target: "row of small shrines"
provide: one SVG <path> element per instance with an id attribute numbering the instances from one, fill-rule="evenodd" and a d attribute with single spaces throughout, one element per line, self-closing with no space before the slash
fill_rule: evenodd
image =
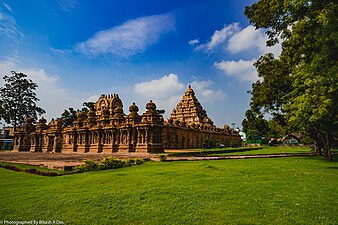
<path id="1" fill-rule="evenodd" d="M 138 114 L 138 107 L 134 104 L 129 107 L 130 115 L 125 115 L 121 107 L 116 107 L 111 114 L 107 109 L 101 115 L 97 115 L 93 109 L 89 111 L 85 120 L 81 112 L 78 116 L 77 120 L 73 122 L 72 126 L 64 127 L 62 119 L 52 120 L 47 126 L 45 118 L 40 119 L 36 125 L 31 118 L 27 119 L 25 124 L 19 128 L 15 135 L 14 144 L 14 151 L 49 152 L 79 152 L 83 153 L 88 152 L 96 153 L 103 152 L 107 153 L 120 152 L 138 152 L 159 153 L 164 151 L 164 149 L 189 148 L 198 148 L 202 147 L 203 141 L 207 138 L 223 144 L 229 146 L 232 141 L 240 141 L 240 136 L 235 132 L 229 132 L 224 129 L 207 126 L 200 124 L 194 125 L 170 120 L 164 122 L 163 117 L 156 109 L 156 105 L 150 101 L 146 106 L 146 112 L 141 115 Z"/>

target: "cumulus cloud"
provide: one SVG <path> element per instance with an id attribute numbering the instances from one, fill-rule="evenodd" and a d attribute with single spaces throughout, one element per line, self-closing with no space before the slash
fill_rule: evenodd
<path id="1" fill-rule="evenodd" d="M 276 56 L 280 56 L 281 48 L 280 44 L 278 44 L 272 47 L 268 47 L 266 46 L 267 36 L 264 32 L 263 30 L 256 30 L 254 26 L 250 25 L 245 28 L 237 32 L 232 36 L 229 39 L 227 44 L 227 48 L 231 53 L 235 53 L 244 52 L 250 50 L 258 50 L 259 53 L 262 54 L 270 52 L 274 53 Z"/>
<path id="2" fill-rule="evenodd" d="M 144 104 L 151 99 L 157 104 L 158 108 L 165 110 L 168 116 L 172 110 L 177 104 L 183 95 L 186 88 L 184 84 L 179 82 L 178 75 L 174 74 L 170 74 L 160 78 L 145 82 L 135 84 L 134 89 L 139 102 L 142 104 Z M 199 99 L 202 103 L 207 102 L 212 102 L 222 100 L 225 98 L 224 92 L 220 90 L 213 90 L 211 86 L 215 83 L 210 80 L 202 81 L 196 80 L 191 82 L 191 85 Z"/>
<path id="3" fill-rule="evenodd" d="M 40 68 L 27 68 L 18 66 L 16 60 L 12 59 L 7 59 L 5 60 L 0 60 L 0 73 L 3 74 L 10 75 L 10 71 L 21 72 L 28 75 L 28 77 L 38 84 L 38 87 L 36 91 L 37 96 L 40 100 L 38 103 L 39 106 L 46 110 L 46 114 L 42 115 L 47 119 L 60 117 L 62 112 L 67 108 L 72 107 L 81 107 L 83 100 L 73 95 L 70 91 L 60 87 L 59 82 L 59 76 L 47 73 L 44 69 Z M 3 81 L 1 78 L 0 85 L 3 85 Z"/>
<path id="4" fill-rule="evenodd" d="M 95 57 L 102 55 L 111 55 L 126 58 L 145 51 L 148 47 L 157 43 L 162 35 L 171 31 L 174 29 L 174 16 L 170 13 L 143 17 L 127 21 L 121 25 L 113 27 L 109 29 L 97 32 L 94 36 L 87 40 L 76 45 L 75 50 L 88 56 Z"/>
<path id="5" fill-rule="evenodd" d="M 281 51 L 281 45 L 277 44 L 272 47 L 266 47 L 267 36 L 263 30 L 256 30 L 254 26 L 250 25 L 244 28 L 240 27 L 239 23 L 233 23 L 229 25 L 225 25 L 221 30 L 216 30 L 208 42 L 200 45 L 195 48 L 198 50 L 203 50 L 210 53 L 217 49 L 221 47 L 223 51 L 227 51 L 233 54 L 246 52 L 254 50 L 259 54 L 264 54 L 270 52 L 274 53 L 277 56 L 279 56 Z"/>
<path id="6" fill-rule="evenodd" d="M 234 24 L 226 25 L 220 30 L 216 30 L 213 34 L 208 42 L 204 44 L 202 44 L 196 47 L 196 50 L 204 50 L 208 52 L 210 52 L 216 48 L 220 46 L 223 47 L 227 42 L 227 40 L 237 32 L 238 32 L 239 28 L 239 23 L 232 23 Z"/>
<path id="7" fill-rule="evenodd" d="M 214 66 L 218 69 L 222 70 L 226 75 L 235 77 L 242 81 L 250 81 L 254 82 L 258 80 L 259 80 L 256 70 L 253 64 L 256 60 L 257 59 L 251 59 L 253 60 L 248 60 L 228 61 L 223 61 L 214 63 Z"/>
<path id="8" fill-rule="evenodd" d="M 182 91 L 183 90 L 185 86 L 181 83 L 178 80 L 178 76 L 175 74 L 170 74 L 157 79 L 156 79 L 146 82 L 139 83 L 135 85 L 135 91 L 136 93 L 149 98 L 160 98 L 167 97 Z"/>
<path id="9" fill-rule="evenodd" d="M 272 47 L 267 47 L 266 42 L 268 38 L 264 31 L 265 30 L 256 30 L 254 26 L 250 25 L 244 28 L 240 28 L 239 23 L 234 23 L 229 25 L 225 25 L 221 30 L 216 30 L 211 37 L 209 42 L 199 45 L 194 49 L 200 50 L 204 50 L 205 52 L 212 53 L 216 50 L 219 50 L 222 46 L 222 51 L 227 52 L 233 54 L 243 53 L 258 54 L 252 57 L 259 57 L 259 55 L 265 54 L 271 52 L 277 57 L 281 54 L 281 45 L 277 44 Z M 224 60 L 219 62 L 215 62 L 214 66 L 224 72 L 228 76 L 232 76 L 237 78 L 242 81 L 257 81 L 259 78 L 253 64 L 257 59 L 247 60 L 241 59 L 237 61 L 229 60 Z"/>
<path id="10" fill-rule="evenodd" d="M 207 81 L 195 81 L 191 82 L 191 85 L 195 92 L 198 96 L 200 98 L 201 102 L 212 102 L 222 100 L 224 100 L 226 96 L 224 92 L 221 90 L 212 90 L 211 87 L 214 83 L 214 82 L 210 80 L 205 80 Z"/>

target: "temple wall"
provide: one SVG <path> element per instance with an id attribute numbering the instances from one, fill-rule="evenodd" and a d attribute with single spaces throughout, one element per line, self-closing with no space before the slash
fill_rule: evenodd
<path id="1" fill-rule="evenodd" d="M 189 127 L 185 127 L 173 125 L 165 125 L 163 129 L 163 143 L 164 149 L 185 149 L 202 148 L 204 140 L 208 139 L 212 140 L 217 143 L 222 144 L 226 146 L 230 146 L 232 141 L 236 141 L 240 142 L 241 140 L 240 136 L 236 133 L 229 133 L 231 132 L 226 133 L 223 129 L 220 131 L 197 129 Z"/>

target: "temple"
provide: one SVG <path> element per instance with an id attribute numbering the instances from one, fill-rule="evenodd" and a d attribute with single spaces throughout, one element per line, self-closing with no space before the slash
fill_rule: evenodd
<path id="1" fill-rule="evenodd" d="M 15 134 L 13 151 L 49 152 L 80 153 L 100 153 L 129 152 L 160 153 L 167 149 L 178 149 L 201 148 L 206 139 L 212 140 L 216 143 L 222 144 L 229 147 L 232 141 L 241 142 L 239 134 L 225 125 L 224 128 L 217 128 L 209 117 L 196 97 L 194 92 L 190 85 L 181 100 L 173 110 L 168 119 L 165 122 L 162 115 L 151 100 L 146 105 L 146 112 L 141 115 L 139 113 L 139 108 L 133 103 L 129 108 L 129 113 L 127 116 L 123 111 L 123 104 L 118 94 L 106 95 L 102 95 L 86 115 L 82 112 L 78 113 L 77 118 L 70 126 L 64 126 L 62 119 L 53 119 L 47 126 L 46 119 L 42 118 L 35 124 L 32 118 L 27 118 L 25 124 L 19 128 Z"/>

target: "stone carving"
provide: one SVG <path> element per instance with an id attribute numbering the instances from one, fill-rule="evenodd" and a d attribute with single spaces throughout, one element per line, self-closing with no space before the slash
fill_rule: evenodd
<path id="1" fill-rule="evenodd" d="M 173 110 L 167 122 L 172 123 L 171 121 L 180 121 L 180 122 L 183 126 L 190 125 L 205 125 L 209 126 L 214 127 L 214 124 L 212 120 L 207 116 L 206 112 L 196 97 L 194 92 L 190 85 L 189 85 L 182 98 L 175 108 Z"/>

